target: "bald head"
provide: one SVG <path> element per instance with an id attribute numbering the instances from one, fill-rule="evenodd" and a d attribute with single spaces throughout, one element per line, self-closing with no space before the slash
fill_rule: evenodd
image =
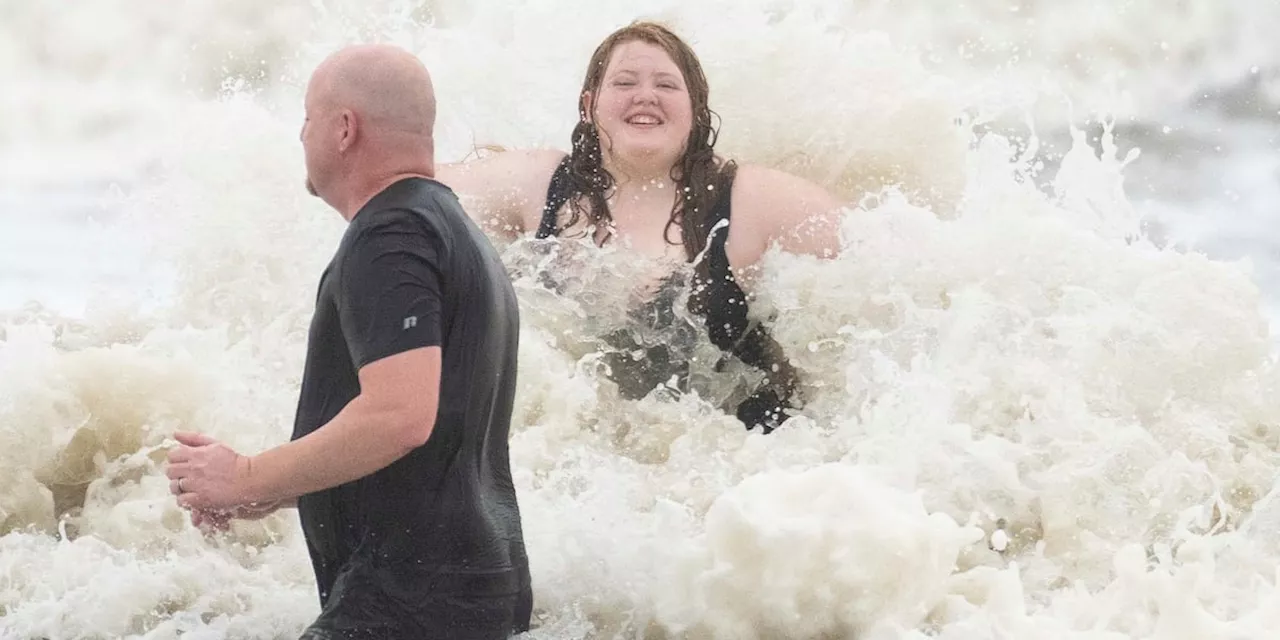
<path id="1" fill-rule="evenodd" d="M 432 82 L 428 71 L 420 60 L 405 50 L 389 45 L 352 45 L 336 52 L 319 65 L 313 75 L 309 91 L 318 106 L 352 110 L 373 132 L 431 137 L 435 119 L 436 103 Z"/>
<path id="2" fill-rule="evenodd" d="M 415 175 L 429 177 L 434 175 L 434 129 L 436 104 L 431 77 L 422 62 L 410 53 L 392 45 L 347 46 L 326 58 L 312 74 L 305 101 L 307 119 L 302 132 L 302 141 L 307 158 L 307 189 L 348 216 L 371 195 L 398 178 Z"/>

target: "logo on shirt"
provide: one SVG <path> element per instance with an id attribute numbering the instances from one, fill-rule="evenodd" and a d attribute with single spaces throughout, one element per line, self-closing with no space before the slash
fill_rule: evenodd
<path id="1" fill-rule="evenodd" d="M 407 330 L 417 326 L 418 319 L 417 316 L 410 316 L 403 319 L 403 330 Z"/>

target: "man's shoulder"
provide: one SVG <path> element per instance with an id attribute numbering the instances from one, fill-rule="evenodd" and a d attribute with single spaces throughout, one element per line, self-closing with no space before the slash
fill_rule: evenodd
<path id="1" fill-rule="evenodd" d="M 343 270 L 354 260 L 359 263 L 367 263 L 374 260 L 387 264 L 386 259 L 396 256 L 398 261 L 412 256 L 438 264 L 452 244 L 447 226 L 439 221 L 437 216 L 418 207 L 396 205 L 365 209 L 352 220 L 334 259 L 336 267 Z"/>
<path id="2" fill-rule="evenodd" d="M 421 236 L 443 236 L 449 233 L 448 225 L 443 221 L 449 214 L 447 204 L 439 202 L 428 194 L 423 194 L 417 197 L 397 199 L 393 201 L 385 201 L 378 206 L 365 209 L 351 221 L 351 228 L 347 234 L 350 241 L 355 242 L 369 241 L 370 239 Z"/>

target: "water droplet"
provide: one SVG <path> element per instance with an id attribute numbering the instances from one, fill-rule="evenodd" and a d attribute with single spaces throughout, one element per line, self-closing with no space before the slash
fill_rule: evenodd
<path id="1" fill-rule="evenodd" d="M 994 550 L 998 552 L 1003 552 L 1008 546 L 1010 540 L 1008 534 L 1002 529 L 997 529 L 992 533 L 990 541 L 991 547 Z"/>

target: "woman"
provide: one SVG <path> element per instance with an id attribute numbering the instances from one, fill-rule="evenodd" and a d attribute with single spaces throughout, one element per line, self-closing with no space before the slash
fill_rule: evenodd
<path id="1" fill-rule="evenodd" d="M 774 242 L 786 251 L 829 257 L 839 250 L 839 202 L 820 187 L 794 176 L 766 168 L 729 162 L 713 154 L 717 135 L 708 104 L 709 86 L 696 55 L 681 39 L 659 24 L 638 21 L 613 33 L 600 44 L 589 62 L 580 98 L 580 121 L 573 131 L 571 153 L 549 150 L 506 151 L 467 164 L 438 166 L 438 178 L 465 199 L 469 210 L 491 233 L 510 239 L 533 231 L 537 237 L 590 237 L 599 246 L 617 241 L 651 259 L 693 262 L 696 276 L 691 288 L 689 309 L 702 318 L 711 341 L 722 350 L 765 373 L 765 380 L 734 412 L 750 428 L 761 425 L 767 434 L 781 422 L 792 403 L 796 385 L 795 372 L 765 329 L 747 319 L 747 296 L 738 283 Z M 670 376 L 653 362 L 663 360 L 662 349 L 651 347 L 643 367 L 622 373 L 614 361 L 612 377 L 637 398 Z"/>

